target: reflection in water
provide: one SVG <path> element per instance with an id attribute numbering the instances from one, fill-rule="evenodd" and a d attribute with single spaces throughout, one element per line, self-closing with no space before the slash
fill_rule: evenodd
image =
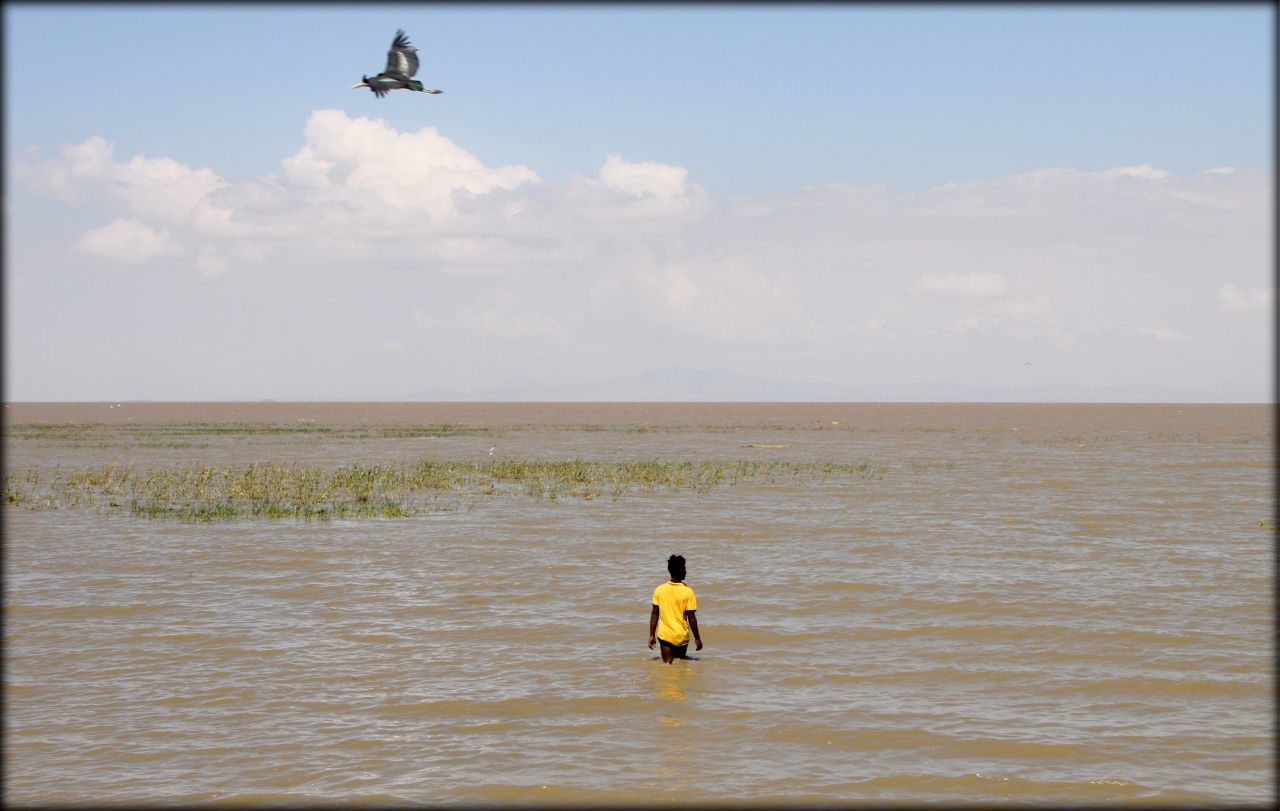
<path id="1" fill-rule="evenodd" d="M 685 782 L 690 771 L 697 766 L 691 759 L 696 754 L 689 740 L 695 729 L 687 721 L 694 709 L 695 701 L 687 700 L 691 694 L 696 699 L 699 695 L 702 680 L 694 665 L 685 660 L 677 660 L 667 666 L 658 659 L 651 671 L 654 701 L 658 709 L 658 724 L 657 732 L 661 755 L 656 770 L 656 775 L 667 790 L 679 793 L 686 790 Z"/>
<path id="2" fill-rule="evenodd" d="M 669 665 L 663 665 L 659 658 L 658 665 L 654 668 L 654 682 L 657 698 L 661 700 L 682 702 L 686 699 L 685 690 L 687 680 L 691 678 L 693 665 L 686 661 L 678 660 Z"/>

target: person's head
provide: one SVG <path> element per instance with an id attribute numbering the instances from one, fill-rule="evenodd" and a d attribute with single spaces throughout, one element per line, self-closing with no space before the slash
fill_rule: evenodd
<path id="1" fill-rule="evenodd" d="M 686 574 L 685 559 L 682 555 L 670 555 L 667 566 L 672 580 L 678 582 L 683 580 Z"/>

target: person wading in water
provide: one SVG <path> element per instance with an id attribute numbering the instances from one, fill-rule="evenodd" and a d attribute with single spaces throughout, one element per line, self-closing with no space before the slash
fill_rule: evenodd
<path id="1" fill-rule="evenodd" d="M 657 587 L 653 593 L 648 646 L 651 650 L 659 643 L 662 661 L 669 665 L 675 658 L 688 659 L 686 653 L 691 633 L 698 652 L 703 648 L 696 617 L 697 600 L 692 589 L 682 582 L 686 575 L 685 558 L 680 555 L 671 555 L 668 561 L 669 581 Z"/>

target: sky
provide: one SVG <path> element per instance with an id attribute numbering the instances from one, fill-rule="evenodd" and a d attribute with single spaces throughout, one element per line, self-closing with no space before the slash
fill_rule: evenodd
<path id="1" fill-rule="evenodd" d="M 308 4 L 148 5 L 4 4 L 4 394 L 6 401 L 536 399 L 687 399 L 690 374 L 723 383 L 714 398 L 735 400 L 751 380 L 751 399 L 841 399 L 908 385 L 935 399 L 1056 399 L 1069 388 L 1113 399 L 1120 387 L 1145 387 L 1143 398 L 1259 402 L 1274 400 L 1275 9 L 1269 4 L 1018 5 Z M 441 95 L 396 91 L 381 99 L 351 85 L 382 70 L 394 31 L 405 29 L 423 62 L 418 78 Z"/>

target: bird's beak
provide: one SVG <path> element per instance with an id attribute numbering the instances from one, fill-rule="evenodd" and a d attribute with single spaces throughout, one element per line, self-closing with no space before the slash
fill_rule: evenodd
<path id="1" fill-rule="evenodd" d="M 352 86 L 352 89 L 356 89 L 363 88 L 368 86 L 366 82 L 362 82 Z"/>

